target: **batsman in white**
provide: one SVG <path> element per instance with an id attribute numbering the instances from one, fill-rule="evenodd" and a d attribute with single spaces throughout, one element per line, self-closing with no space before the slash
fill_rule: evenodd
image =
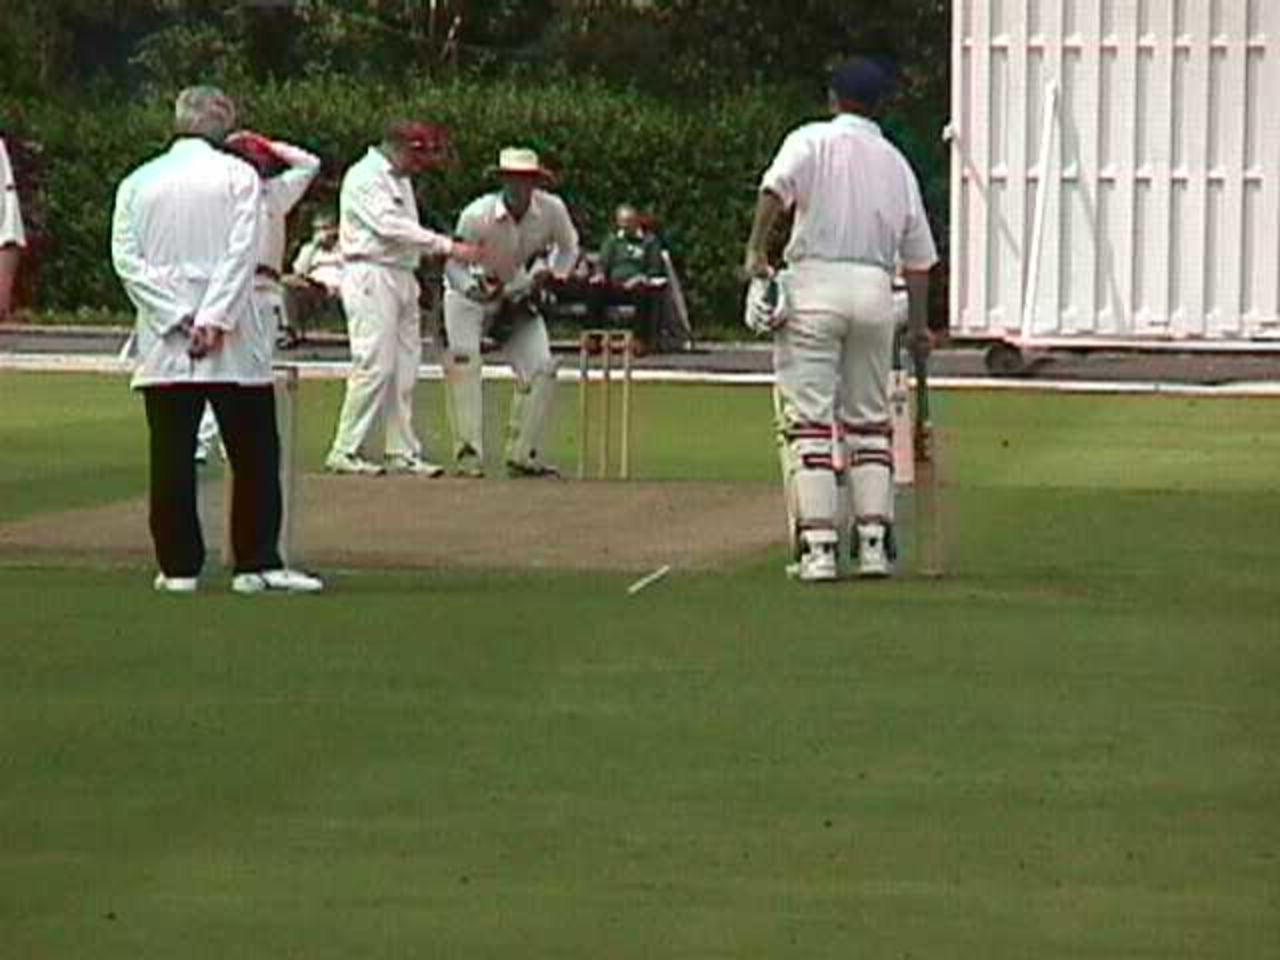
<path id="1" fill-rule="evenodd" d="M 137 312 L 133 352 L 137 362 L 131 385 L 142 393 L 149 430 L 149 522 L 160 572 L 153 582 L 157 590 L 170 593 L 194 593 L 206 554 L 197 508 L 194 452 L 198 423 L 206 402 L 214 408 L 232 467 L 231 537 L 235 568 L 231 589 L 239 593 L 319 591 L 323 585 L 316 577 L 284 568 L 279 549 L 282 509 L 279 445 L 271 369 L 272 339 L 267 320 L 254 311 L 252 292 L 257 253 L 261 178 L 248 164 L 218 147 L 236 122 L 235 104 L 217 88 L 201 86 L 183 90 L 175 105 L 175 140 L 167 151 L 131 172 L 118 187 L 112 225 L 112 264 Z"/>
<path id="2" fill-rule="evenodd" d="M 18 266 L 20 251 L 26 244 L 25 231 L 20 209 L 17 186 L 4 140 L 0 137 L 0 321 L 7 319 L 10 311 L 12 289 Z"/>
<path id="3" fill-rule="evenodd" d="M 504 345 L 516 375 L 505 453 L 506 472 L 513 477 L 555 476 L 559 472 L 539 456 L 555 390 L 556 369 L 545 324 L 536 304 L 547 282 L 567 277 L 579 259 L 579 238 L 562 199 L 545 189 L 551 178 L 535 151 L 517 146 L 501 149 L 495 171 L 501 182 L 501 190 L 476 198 L 460 214 L 456 234 L 484 247 L 483 263 L 470 269 L 454 261 L 447 266 L 443 316 L 448 344 L 444 359 L 455 461 L 460 476 L 483 476 L 482 377 L 481 341 L 486 329 Z"/>
<path id="4" fill-rule="evenodd" d="M 908 286 L 909 333 L 915 345 L 927 351 L 928 271 L 938 259 L 916 179 L 906 159 L 886 140 L 868 114 L 893 90 L 893 72 L 877 60 L 858 56 L 834 68 L 828 89 L 833 120 L 806 124 L 789 133 L 762 179 L 744 265 L 749 278 L 745 318 L 751 327 L 773 332 L 778 440 L 782 459 L 788 520 L 800 580 L 814 582 L 838 579 L 842 550 L 855 551 L 859 576 L 882 577 L 891 574 L 888 540 L 893 519 L 892 438 L 888 391 L 895 324 L 892 278 L 901 269 Z M 767 258 L 769 230 L 787 208 L 794 209 L 794 222 L 784 254 L 786 267 L 775 274 Z"/>
<path id="5" fill-rule="evenodd" d="M 413 402 L 422 350 L 419 282 L 415 274 L 422 254 L 452 257 L 466 264 L 477 261 L 480 251 L 474 246 L 422 227 L 411 176 L 444 166 L 452 157 L 450 136 L 444 127 L 415 121 L 398 121 L 389 125 L 381 142 L 347 170 L 341 186 L 339 240 L 343 256 L 342 301 L 348 327 L 352 364 L 336 434 L 326 461 L 327 470 L 341 474 L 382 474 L 384 470 L 435 477 L 444 471 L 422 457 L 422 447 L 413 425 Z M 385 428 L 385 466 L 366 457 L 370 439 L 379 424 Z"/>
<path id="6" fill-rule="evenodd" d="M 246 130 L 229 135 L 224 142 L 224 149 L 242 158 L 257 171 L 263 181 L 258 216 L 258 253 L 253 285 L 254 308 L 270 333 L 269 343 L 273 345 L 286 321 L 284 291 L 281 281 L 286 243 L 286 221 L 288 214 L 301 199 L 320 170 L 320 159 L 304 149 Z M 199 429 L 196 456 L 197 463 L 206 461 L 219 437 L 217 423 L 211 407 L 206 406 Z"/>

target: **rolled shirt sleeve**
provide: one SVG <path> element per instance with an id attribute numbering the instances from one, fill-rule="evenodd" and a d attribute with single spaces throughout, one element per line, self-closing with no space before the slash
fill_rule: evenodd
<path id="1" fill-rule="evenodd" d="M 321 163 L 320 158 L 302 148 L 283 141 L 272 141 L 271 146 L 289 167 L 276 178 L 276 190 L 279 195 L 282 208 L 287 211 L 297 204 L 320 171 Z"/>
<path id="2" fill-rule="evenodd" d="M 914 271 L 925 271 L 933 267 L 938 261 L 937 251 L 917 180 L 912 170 L 907 166 L 904 172 L 908 182 L 909 202 L 909 210 L 904 231 L 900 245 L 900 260 L 903 269 Z"/>
<path id="3" fill-rule="evenodd" d="M 795 205 L 797 196 L 802 195 L 808 187 L 805 181 L 808 168 L 806 161 L 809 152 L 803 137 L 794 132 L 783 141 L 771 164 L 762 176 L 759 187 L 761 191 L 768 191 L 778 196 L 786 208 Z"/>
<path id="4" fill-rule="evenodd" d="M 552 274 L 559 279 L 567 278 L 577 263 L 579 256 L 579 236 L 565 205 L 558 197 L 549 197 L 553 202 L 549 205 L 552 211 L 550 219 L 552 252 L 549 262 Z"/>

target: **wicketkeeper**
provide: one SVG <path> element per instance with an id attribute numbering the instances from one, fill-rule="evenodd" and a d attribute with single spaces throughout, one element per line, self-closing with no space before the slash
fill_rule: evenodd
<path id="1" fill-rule="evenodd" d="M 782 459 L 788 522 L 801 581 L 829 581 L 838 578 L 841 550 L 855 551 L 859 576 L 887 576 L 892 572 L 888 544 L 893 515 L 892 438 L 888 389 L 895 327 L 892 278 L 900 268 L 908 284 L 910 334 L 918 351 L 928 349 L 927 314 L 928 273 L 937 258 L 918 183 L 907 161 L 867 116 L 892 91 L 892 73 L 878 61 L 859 56 L 838 66 L 830 76 L 829 99 L 835 119 L 803 125 L 789 134 L 762 178 L 744 267 L 751 278 L 746 307 L 747 323 L 757 330 L 773 330 L 778 440 Z M 786 267 L 775 275 L 765 250 L 771 226 L 787 208 L 794 208 L 794 222 L 785 253 Z"/>
<path id="2" fill-rule="evenodd" d="M 512 147 L 501 150 L 496 168 L 502 190 L 477 197 L 460 214 L 456 234 L 463 239 L 483 246 L 484 262 L 470 269 L 454 261 L 447 264 L 444 318 L 448 344 L 444 358 L 456 468 L 460 476 L 483 476 L 482 377 L 481 343 L 486 331 L 502 342 L 516 375 L 505 456 L 508 475 L 519 477 L 555 476 L 559 472 L 541 458 L 541 446 L 555 390 L 556 369 L 545 324 L 537 305 L 549 281 L 566 278 L 577 262 L 579 239 L 562 199 L 544 188 L 552 178 L 533 150 Z"/>

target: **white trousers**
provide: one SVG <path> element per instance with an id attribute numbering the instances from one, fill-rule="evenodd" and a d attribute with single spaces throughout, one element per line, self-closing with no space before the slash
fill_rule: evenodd
<path id="1" fill-rule="evenodd" d="M 374 264 L 348 263 L 344 269 L 341 292 L 350 343 L 351 368 L 331 452 L 353 455 L 377 455 L 370 442 L 378 426 L 384 427 L 385 440 L 382 452 L 388 455 L 421 455 L 421 445 L 413 427 L 413 403 L 422 349 L 418 281 L 412 272 Z"/>
<path id="2" fill-rule="evenodd" d="M 451 418 L 455 455 L 466 447 L 483 461 L 480 364 L 481 344 L 486 324 L 494 312 L 452 290 L 447 290 L 444 299 L 444 320 L 448 346 L 446 364 L 459 373 L 449 379 L 455 415 Z M 504 347 L 504 353 L 516 376 L 515 403 L 522 403 L 525 396 L 533 397 L 524 411 L 514 411 L 508 438 L 507 459 L 522 463 L 537 457 L 547 422 L 556 369 L 545 324 L 540 316 L 534 315 L 518 323 Z"/>
<path id="3" fill-rule="evenodd" d="M 774 346 L 779 441 L 793 545 L 806 529 L 835 529 L 853 520 L 886 524 L 892 520 L 889 382 L 896 320 L 890 277 L 884 270 L 870 265 L 803 260 L 784 271 L 780 278 L 787 291 L 791 317 L 775 335 Z M 844 504 L 851 484 L 852 503 Z"/>

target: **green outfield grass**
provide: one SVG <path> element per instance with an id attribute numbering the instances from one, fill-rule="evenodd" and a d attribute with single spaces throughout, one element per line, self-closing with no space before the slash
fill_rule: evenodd
<path id="1" fill-rule="evenodd" d="M 784 580 L 781 554 L 746 557 L 731 571 L 674 574 L 630 599 L 624 574 L 337 571 L 320 598 L 156 597 L 147 571 L 85 563 L 37 569 L 9 556 L 0 568 L 0 956 L 20 958 L 780 958 L 1266 958 L 1280 941 L 1280 515 L 1277 401 L 974 394 L 941 396 L 956 531 L 950 578 L 812 588 Z M 142 411 L 116 378 L 0 373 L 0 522 L 143 493 Z M 763 389 L 642 386 L 637 395 L 637 467 L 649 479 L 770 480 L 776 468 Z M 318 465 L 341 397 L 336 384 L 304 383 L 304 460 Z M 565 425 L 554 454 L 568 464 L 574 440 Z"/>

